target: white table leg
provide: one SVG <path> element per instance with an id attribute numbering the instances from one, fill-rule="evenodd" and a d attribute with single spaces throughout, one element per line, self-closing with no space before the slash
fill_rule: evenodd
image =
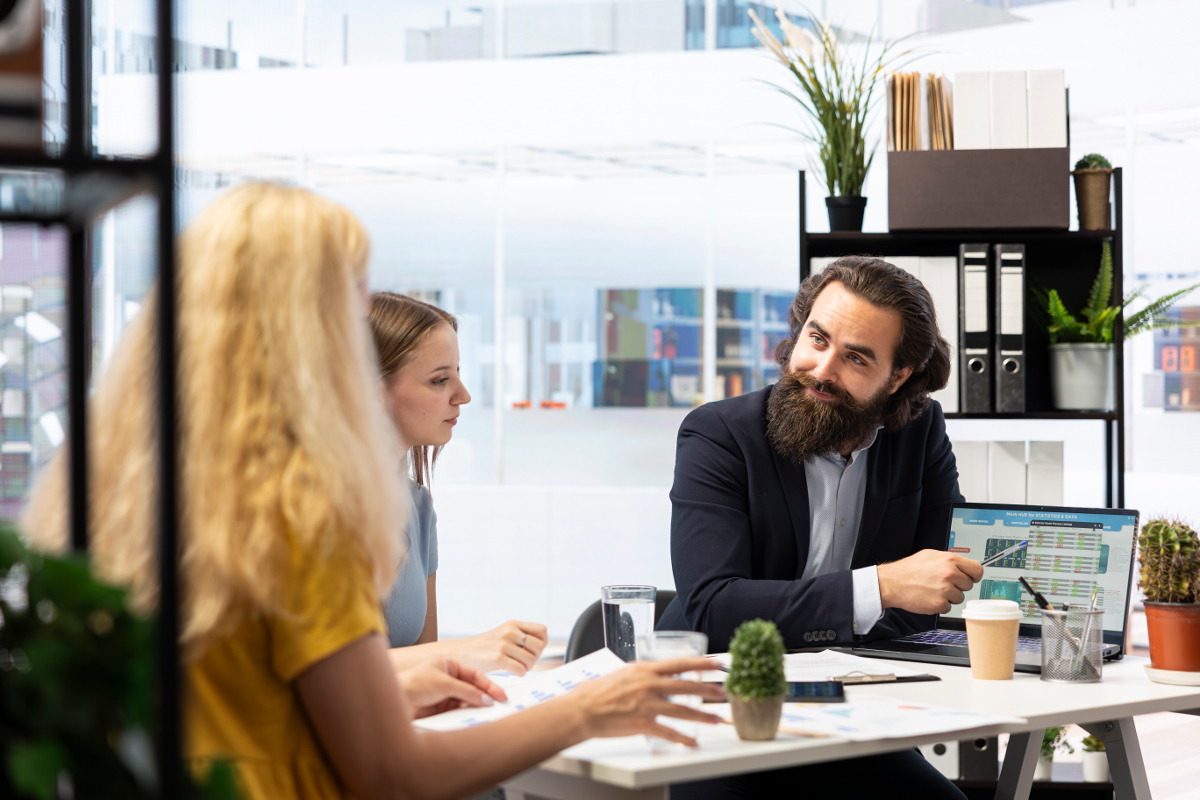
<path id="1" fill-rule="evenodd" d="M 996 800 L 1027 800 L 1031 790 L 1034 772 L 1045 730 L 1036 730 L 1028 732 L 1010 735 L 995 796 Z"/>
<path id="2" fill-rule="evenodd" d="M 535 768 L 503 783 L 507 800 L 669 800 L 669 787 L 665 786 L 636 790 L 624 788 L 594 781 L 586 777 L 553 773 Z"/>
<path id="3" fill-rule="evenodd" d="M 1082 726 L 1089 733 L 1104 742 L 1117 800 L 1150 800 L 1151 796 L 1142 756 L 1133 718 L 1129 717 L 1115 720 L 1088 724 Z"/>

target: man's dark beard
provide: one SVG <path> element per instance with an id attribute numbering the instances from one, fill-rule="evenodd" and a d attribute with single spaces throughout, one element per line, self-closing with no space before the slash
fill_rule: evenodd
<path id="1" fill-rule="evenodd" d="M 798 462 L 835 451 L 839 452 L 845 447 L 856 447 L 866 440 L 881 424 L 889 396 L 886 384 L 876 395 L 865 402 L 856 401 L 843 388 L 817 381 L 804 371 L 792 370 L 781 375 L 769 398 L 767 420 L 768 437 L 777 451 Z M 833 396 L 835 401 L 821 401 L 811 395 L 809 388 Z"/>

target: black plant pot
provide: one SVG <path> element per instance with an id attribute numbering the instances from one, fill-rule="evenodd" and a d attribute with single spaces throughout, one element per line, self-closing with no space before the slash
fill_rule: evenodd
<path id="1" fill-rule="evenodd" d="M 828 212 L 831 231 L 861 231 L 867 197 L 848 195 L 850 196 L 836 196 L 824 198 Z"/>

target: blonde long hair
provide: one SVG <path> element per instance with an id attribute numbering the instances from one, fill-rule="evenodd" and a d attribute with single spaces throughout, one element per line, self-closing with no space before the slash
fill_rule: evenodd
<path id="1" fill-rule="evenodd" d="M 266 183 L 248 183 L 230 190 L 201 213 L 181 237 L 178 253 L 178 298 L 181 538 L 183 615 L 181 639 L 192 657 L 248 616 L 279 611 L 276 600 L 292 544 L 320 553 L 350 546 L 370 563 L 377 590 L 384 597 L 394 577 L 405 507 L 394 466 L 402 449 L 379 395 L 376 363 L 356 283 L 364 282 L 369 244 L 364 227 L 347 209 L 305 190 Z M 125 334 L 90 403 L 89 552 L 98 575 L 132 588 L 135 605 L 149 610 L 157 599 L 156 292 L 152 292 Z M 59 452 L 34 490 L 22 523 L 34 544 L 61 549 L 66 543 L 66 458 Z"/>

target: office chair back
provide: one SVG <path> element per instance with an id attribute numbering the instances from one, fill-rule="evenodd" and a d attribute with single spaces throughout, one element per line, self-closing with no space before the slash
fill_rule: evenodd
<path id="1" fill-rule="evenodd" d="M 569 638 L 564 662 L 568 662 L 604 648 L 604 640 L 601 601 L 597 600 L 582 613 L 575 624 Z M 677 593 L 672 590 L 658 590 L 656 594 L 655 623 L 660 619 L 668 604 L 675 598 Z"/>

